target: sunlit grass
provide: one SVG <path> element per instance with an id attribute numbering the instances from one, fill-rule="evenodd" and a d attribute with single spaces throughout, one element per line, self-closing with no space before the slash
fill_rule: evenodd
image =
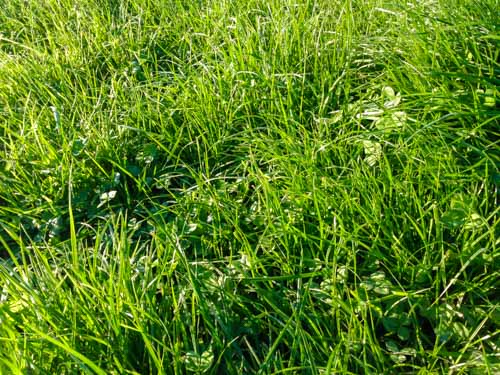
<path id="1" fill-rule="evenodd" d="M 0 373 L 114 374 L 255 373 L 420 373 L 494 374 L 499 372 L 498 226 L 499 130 L 498 1 L 391 1 L 379 0 L 195 1 L 145 0 L 27 1 L 11 0 L 0 11 Z"/>

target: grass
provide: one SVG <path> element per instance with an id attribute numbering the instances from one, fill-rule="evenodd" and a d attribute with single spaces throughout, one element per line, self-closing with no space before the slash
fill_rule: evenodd
<path id="1" fill-rule="evenodd" d="M 422 1 L 376 0 L 250 0 L 246 1 L 100 0 L 10 1 L 2 5 L 0 16 L 0 374 L 176 374 L 193 373 L 322 374 L 345 373 L 492 374 L 500 372 L 499 237 L 499 1 L 435 0 Z"/>

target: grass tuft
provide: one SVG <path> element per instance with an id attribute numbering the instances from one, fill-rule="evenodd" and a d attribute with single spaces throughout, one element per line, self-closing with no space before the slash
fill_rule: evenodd
<path id="1" fill-rule="evenodd" d="M 64 0 L 30 1 L 10 0 L 0 11 L 0 373 L 176 374 L 395 373 L 495 374 L 499 372 L 499 204 L 499 1 L 274 0 L 270 1 Z"/>

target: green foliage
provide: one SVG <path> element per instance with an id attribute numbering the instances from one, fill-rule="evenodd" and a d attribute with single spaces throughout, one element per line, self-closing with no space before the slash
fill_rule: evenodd
<path id="1" fill-rule="evenodd" d="M 34 1 L 10 0 L 0 10 L 0 373 L 112 374 L 329 373 L 498 373 L 499 318 L 499 233 L 499 32 L 498 1 L 274 0 L 227 1 L 113 0 L 60 0 Z"/>

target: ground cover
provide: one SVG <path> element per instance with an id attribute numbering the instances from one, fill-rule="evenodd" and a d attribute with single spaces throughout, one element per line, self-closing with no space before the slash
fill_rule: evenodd
<path id="1" fill-rule="evenodd" d="M 106 0 L 11 0 L 0 6 L 0 373 L 71 374 L 297 373 L 314 374 L 347 373 L 491 374 L 499 372 L 499 145 L 499 1 L 462 0 L 393 1 L 385 0 L 250 0 L 242 1 Z"/>

